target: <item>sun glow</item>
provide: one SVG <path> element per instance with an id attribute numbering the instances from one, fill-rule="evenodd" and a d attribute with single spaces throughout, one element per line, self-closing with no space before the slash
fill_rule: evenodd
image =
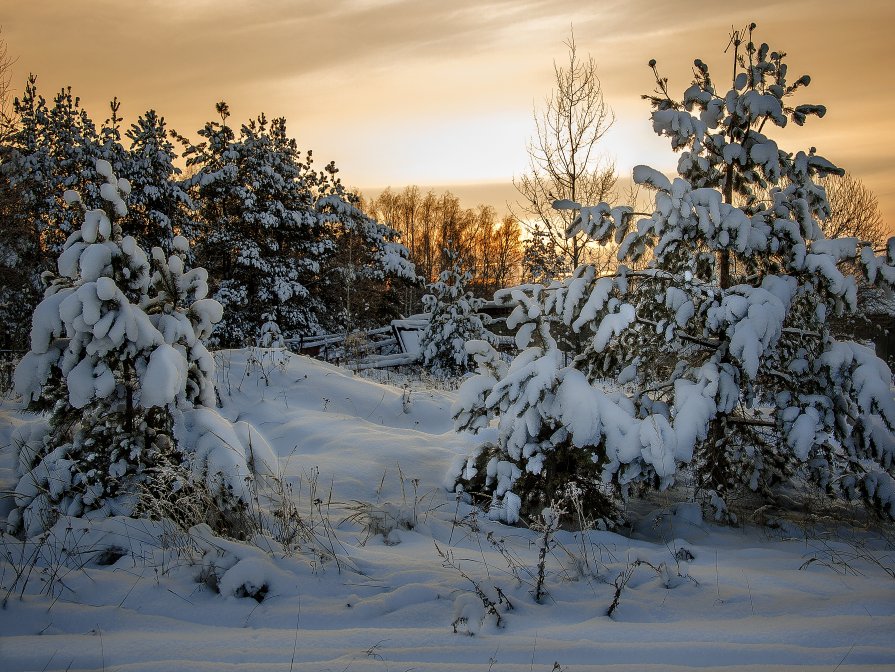
<path id="1" fill-rule="evenodd" d="M 174 3 L 97 0 L 81 3 L 1 0 L 4 37 L 15 60 L 10 81 L 14 94 L 20 92 L 29 71 L 37 74 L 41 93 L 50 100 L 62 85 L 71 85 L 92 117 L 101 122 L 113 95 L 121 100 L 126 123 L 151 106 L 166 117 L 170 127 L 193 138 L 220 99 L 229 102 L 237 125 L 265 111 L 269 117 L 284 116 L 301 147 L 313 149 L 318 163 L 335 160 L 348 184 L 460 184 L 510 181 L 527 169 L 525 147 L 533 132 L 532 114 L 553 85 L 553 61 L 562 61 L 571 25 L 581 52 L 594 55 L 605 93 L 618 119 L 600 148 L 625 179 L 637 163 L 672 171 L 677 161 L 666 142 L 651 134 L 648 105 L 639 98 L 655 86 L 645 62 L 656 57 L 674 95 L 679 96 L 689 82 L 693 57 L 705 58 L 719 79 L 730 58 L 723 52 L 729 27 L 756 19 L 763 40 L 790 53 L 792 69 L 812 74 L 812 85 L 799 102 L 822 102 L 830 109 L 827 117 L 806 127 L 793 148 L 811 145 L 865 182 L 878 195 L 886 220 L 895 223 L 895 171 L 890 167 L 895 138 L 888 130 L 895 89 L 884 86 L 894 65 L 887 32 L 895 20 L 895 4 L 884 0 L 862 1 L 860 11 L 831 0 L 762 8 L 759 16 L 744 16 L 723 6 L 709 18 L 689 0 L 676 13 L 661 12 L 645 0 L 634 0 L 608 8 L 561 0 L 545 4 L 490 2 L 417 3 L 370 0 L 325 3 L 271 3 L 262 13 L 254 3 L 218 2 L 210 15 L 205 3 L 174 8 Z M 117 30 L 108 30 L 108 17 L 117 14 L 128 17 Z"/>

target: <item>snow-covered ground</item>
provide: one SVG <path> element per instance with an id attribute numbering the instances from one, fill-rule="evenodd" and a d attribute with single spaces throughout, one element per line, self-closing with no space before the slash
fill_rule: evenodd
<path id="1" fill-rule="evenodd" d="M 449 415 L 454 392 L 378 384 L 316 361 L 292 356 L 285 368 L 248 366 L 245 350 L 219 355 L 218 385 L 227 418 L 251 422 L 275 450 L 302 524 L 294 519 L 251 544 L 228 543 L 199 532 L 189 538 L 155 522 L 116 519 L 92 523 L 62 520 L 50 541 L 38 547 L 5 536 L 0 552 L 0 584 L 6 603 L 0 614 L 0 670 L 106 670 L 110 671 L 237 670 L 393 671 L 478 670 L 704 670 L 895 670 L 895 551 L 885 530 L 807 529 L 794 523 L 775 528 L 721 527 L 704 522 L 691 504 L 674 504 L 642 516 L 629 537 L 595 530 L 584 535 L 560 532 L 548 557 L 545 598 L 538 604 L 533 598 L 540 535 L 533 529 L 501 526 L 456 501 L 442 486 L 451 461 L 471 447 L 471 439 L 454 433 Z M 12 428 L 25 419 L 8 402 L 0 408 L 0 491 L 13 485 Z M 496 607 L 501 624 L 475 592 L 477 586 Z M 31 557 L 40 558 L 30 573 L 19 573 Z M 271 536 L 284 541 L 294 531 L 298 543 L 280 545 Z"/>

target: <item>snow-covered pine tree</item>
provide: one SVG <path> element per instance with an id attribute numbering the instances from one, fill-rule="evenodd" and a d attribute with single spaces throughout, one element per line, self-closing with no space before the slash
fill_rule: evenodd
<path id="1" fill-rule="evenodd" d="M 185 183 L 198 204 L 200 222 L 197 238 L 197 256 L 219 282 L 214 296 L 225 305 L 225 319 L 216 332 L 216 342 L 225 345 L 255 344 L 265 315 L 273 316 L 285 337 L 347 327 L 346 314 L 333 309 L 344 302 L 348 277 L 354 272 L 354 282 L 387 284 L 389 278 L 414 278 L 413 267 L 395 232 L 364 215 L 356 205 L 357 198 L 342 186 L 331 163 L 322 171 L 313 170 L 310 150 L 302 158 L 293 139 L 287 136 L 285 118 L 268 121 L 264 115 L 241 127 L 238 139 L 226 122 L 230 111 L 223 102 L 217 106 L 223 121 L 208 123 L 199 133 L 206 141 L 187 149 L 188 163 L 199 171 Z"/>
<path id="2" fill-rule="evenodd" d="M 457 252 L 449 247 L 443 252 L 447 268 L 440 273 L 438 280 L 429 285 L 429 293 L 423 296 L 424 307 L 430 318 L 420 337 L 420 348 L 423 366 L 429 370 L 434 377 L 444 379 L 461 376 L 474 369 L 474 363 L 465 348 L 466 341 L 485 339 L 486 330 L 478 313 L 484 302 L 465 289 L 472 277 L 471 271 L 466 270 Z"/>
<path id="3" fill-rule="evenodd" d="M 269 314 L 264 316 L 265 320 L 261 327 L 260 335 L 249 359 L 250 364 L 259 372 L 266 385 L 269 383 L 269 371 L 275 367 L 283 370 L 288 363 L 289 357 L 285 340 L 279 327 L 275 320 L 275 316 Z"/>
<path id="4" fill-rule="evenodd" d="M 131 144 L 128 155 L 120 174 L 131 183 L 132 191 L 128 201 L 128 218 L 122 225 L 124 232 L 134 236 L 142 248 L 149 249 L 157 246 L 168 252 L 172 252 L 172 242 L 175 236 L 181 235 L 189 239 L 193 237 L 195 225 L 189 216 L 194 207 L 191 200 L 178 181 L 181 170 L 173 164 L 178 155 L 171 141 L 164 117 L 159 116 L 155 110 L 150 109 L 138 118 L 125 133 Z"/>
<path id="5" fill-rule="evenodd" d="M 666 80 L 656 75 L 658 90 L 652 97 L 654 129 L 682 151 L 674 181 L 645 165 L 635 168 L 634 181 L 655 190 L 655 212 L 636 221 L 629 207 L 582 207 L 569 235 L 584 232 L 599 242 L 613 238 L 620 243 L 619 260 L 631 264 L 648 262 L 642 271 L 619 270 L 613 277 L 600 277 L 586 265 L 562 283 L 511 289 L 495 298 L 514 309 L 507 325 L 518 329 L 519 346 L 535 343 L 520 354 L 504 374 L 486 364 L 494 359 L 480 342 L 470 348 L 485 364 L 481 374 L 465 384 L 454 412 L 458 428 L 480 430 L 496 415 L 499 439 L 455 468 L 459 486 L 491 495 L 496 516 L 512 521 L 521 512 L 535 513 L 570 484 L 598 493 L 603 484 L 622 497 L 635 482 L 663 489 L 673 484 L 679 467 L 692 468 L 698 491 L 724 516 L 729 497 L 744 487 L 772 500 L 782 484 L 812 485 L 831 495 L 863 500 L 877 510 L 895 516 L 895 409 L 889 369 L 866 346 L 832 339 L 827 321 L 831 315 L 855 310 L 856 283 L 838 265 L 855 261 L 868 281 L 891 286 L 895 280 L 895 239 L 890 240 L 884 257 L 854 238 L 824 239 L 819 223 L 828 210 L 825 193 L 815 180 L 839 170 L 812 150 L 792 153 L 781 150 L 767 131 L 826 112 L 821 105 L 789 105 L 787 100 L 810 81 L 806 75 L 790 83 L 783 54 L 752 42 L 753 25 L 733 35 L 734 67 L 730 89 L 717 89 L 704 62 L 695 60 L 695 80 L 680 103 L 669 97 Z M 588 345 L 565 367 L 549 329 L 552 319 L 585 336 Z M 615 380 L 607 391 L 600 382 L 607 377 Z"/>
<path id="6" fill-rule="evenodd" d="M 150 352 L 163 342 L 139 306 L 149 289 L 150 271 L 148 256 L 129 238 L 125 243 L 116 220 L 127 212 L 123 199 L 130 187 L 124 182 L 118 184 L 107 161 L 96 168 L 102 174 L 106 209 L 83 210 L 81 227 L 68 238 L 58 262 L 58 273 L 34 314 L 30 350 L 16 370 L 16 391 L 25 397 L 29 410 L 50 412 L 50 429 L 43 453 L 20 455 L 19 469 L 22 477 L 16 489 L 18 509 L 9 523 L 15 528 L 23 524 L 29 535 L 52 523 L 52 513 L 78 514 L 108 506 L 111 513 L 136 506 L 134 501 L 115 507 L 119 499 L 126 497 L 136 473 L 142 470 L 152 452 L 165 453 L 161 445 L 143 438 L 143 413 L 137 413 L 138 365 L 145 367 Z M 68 190 L 65 200 L 80 204 L 80 195 Z"/>
<path id="7" fill-rule="evenodd" d="M 275 321 L 273 315 L 264 315 L 265 320 L 261 328 L 261 334 L 258 341 L 258 347 L 267 349 L 274 348 L 281 349 L 286 347 L 282 333 L 278 325 Z"/>
<path id="8" fill-rule="evenodd" d="M 285 334 L 319 332 L 319 315 L 326 311 L 319 296 L 312 296 L 307 287 L 318 281 L 321 261 L 335 249 L 315 207 L 315 193 L 324 179 L 310 168 L 310 154 L 302 161 L 294 140 L 287 136 L 284 118 L 270 122 L 262 115 L 241 128 L 238 140 L 226 122 L 230 112 L 224 102 L 217 105 L 223 121 L 208 123 L 199 133 L 206 141 L 187 149 L 188 165 L 199 169 L 185 184 L 197 201 L 200 222 L 197 240 L 197 257 L 217 281 L 215 296 L 225 307 L 225 317 L 215 334 L 214 342 L 223 345 L 254 344 L 260 333 L 263 314 L 272 315 Z"/>
<path id="9" fill-rule="evenodd" d="M 562 255 L 556 247 L 555 242 L 541 224 L 537 222 L 532 227 L 530 238 L 524 243 L 523 258 L 523 269 L 527 280 L 533 283 L 547 284 L 552 280 L 560 277 L 569 270 L 565 266 Z"/>
<path id="10" fill-rule="evenodd" d="M 156 247 L 150 259 L 131 236 L 123 236 L 120 221 L 128 214 L 124 200 L 131 189 L 126 180 L 116 178 L 108 161 L 98 160 L 95 168 L 103 179 L 98 189 L 105 207 L 83 211 L 81 227 L 70 236 L 58 261 L 58 269 L 32 319 L 31 348 L 16 369 L 15 385 L 30 410 L 48 413 L 49 427 L 42 447 L 23 446 L 18 457 L 19 480 L 15 490 L 16 509 L 9 515 L 8 528 L 33 535 L 47 528 L 58 515 L 138 514 L 155 500 L 180 497 L 183 492 L 198 489 L 206 493 L 218 525 L 226 525 L 227 515 L 248 504 L 251 475 L 244 447 L 214 410 L 213 359 L 202 343 L 222 316 L 220 303 L 207 298 L 207 273 L 202 269 L 185 270 L 186 239 L 175 238 L 171 257 Z M 78 193 L 67 190 L 65 200 L 71 204 L 81 203 Z M 158 490 L 160 480 L 168 489 Z"/>
<path id="11" fill-rule="evenodd" d="M 0 259 L 0 327 L 1 340 L 6 347 L 27 348 L 28 318 L 41 299 L 41 273 L 51 269 L 54 256 L 45 249 L 44 239 L 48 238 L 57 207 L 55 186 L 56 162 L 51 151 L 49 128 L 49 115 L 45 99 L 37 93 L 37 80 L 33 75 L 27 80 L 21 98 L 14 99 L 15 125 L 2 150 L 0 173 L 2 179 L 3 225 Z"/>

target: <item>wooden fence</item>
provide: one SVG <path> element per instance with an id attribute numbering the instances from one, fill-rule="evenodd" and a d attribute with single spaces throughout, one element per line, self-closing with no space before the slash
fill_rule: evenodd
<path id="1" fill-rule="evenodd" d="M 396 366 L 413 363 L 419 356 L 415 353 L 407 353 L 402 350 L 398 333 L 393 324 L 375 329 L 298 337 L 285 340 L 287 348 L 293 352 L 344 365 L 357 370 L 390 366 Z"/>

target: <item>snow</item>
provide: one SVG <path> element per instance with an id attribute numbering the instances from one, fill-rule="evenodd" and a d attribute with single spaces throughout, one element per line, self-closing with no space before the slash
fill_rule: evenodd
<path id="1" fill-rule="evenodd" d="M 676 469 L 675 460 L 676 447 L 675 442 L 676 438 L 673 428 L 665 417 L 661 415 L 653 414 L 644 419 L 640 426 L 639 439 L 643 446 L 641 450 L 644 461 L 652 465 L 660 478 L 666 479 L 674 475 Z"/>
<path id="2" fill-rule="evenodd" d="M 692 459 L 697 439 L 704 439 L 709 421 L 717 414 L 717 407 L 714 397 L 715 390 L 712 384 L 713 373 L 710 366 L 706 365 L 702 370 L 701 380 L 696 383 L 683 379 L 675 380 L 675 393 L 676 411 L 673 423 L 676 437 L 675 448 L 675 458 L 687 463 Z"/>
<path id="3" fill-rule="evenodd" d="M 66 377 L 67 386 L 69 391 L 69 401 L 73 407 L 79 409 L 85 407 L 95 396 L 96 389 L 94 383 L 94 367 L 92 362 L 88 359 L 84 359 L 71 369 Z"/>
<path id="4" fill-rule="evenodd" d="M 582 207 L 580 204 L 569 199 L 559 199 L 552 202 L 553 209 L 562 210 L 578 210 Z"/>
<path id="5" fill-rule="evenodd" d="M 111 164 L 107 161 L 103 159 L 96 160 L 96 169 L 99 174 L 105 178 L 110 179 L 113 173 Z"/>
<path id="6" fill-rule="evenodd" d="M 633 322 L 636 316 L 634 307 L 626 303 L 620 305 L 618 312 L 606 315 L 601 322 L 596 334 L 593 339 L 593 347 L 596 352 L 602 351 L 606 346 L 611 338 L 619 335 Z"/>
<path id="7" fill-rule="evenodd" d="M 780 287 L 787 287 L 784 282 L 772 282 L 771 286 L 777 289 L 777 293 L 760 287 L 756 288 L 746 285 L 734 286 L 723 298 L 720 305 L 708 310 L 708 323 L 714 329 L 725 330 L 730 339 L 730 353 L 741 362 L 744 371 L 749 377 L 754 379 L 758 371 L 760 361 L 764 354 L 774 346 L 782 334 L 783 324 L 787 316 L 787 306 L 780 299 Z"/>
<path id="8" fill-rule="evenodd" d="M 581 327 L 595 319 L 599 311 L 602 310 L 609 298 L 610 293 L 615 283 L 612 278 L 600 278 L 595 284 L 593 290 L 585 303 L 581 309 L 578 317 L 571 325 L 576 332 L 580 331 Z M 571 310 L 562 318 L 567 325 L 571 321 L 572 317 Z"/>
<path id="9" fill-rule="evenodd" d="M 557 389 L 555 404 L 557 409 L 555 413 L 563 427 L 567 429 L 575 446 L 595 445 L 599 442 L 600 426 L 599 407 L 594 398 L 595 391 L 587 381 L 583 374 L 574 369 L 566 373 Z"/>
<path id="10" fill-rule="evenodd" d="M 816 442 L 816 436 L 820 419 L 818 411 L 812 407 L 808 407 L 805 412 L 798 415 L 792 423 L 789 433 L 787 435 L 787 441 L 800 461 L 805 462 L 808 458 L 809 452 Z"/>
<path id="11" fill-rule="evenodd" d="M 179 391 L 183 389 L 187 380 L 187 362 L 183 355 L 170 345 L 164 343 L 155 348 L 150 355 L 146 370 L 141 379 L 140 404 L 145 408 L 167 405 L 174 402 Z"/>
<path id="12" fill-rule="evenodd" d="M 154 672 L 230 669 L 246 672 L 279 670 L 551 670 L 556 661 L 566 670 L 647 670 L 735 669 L 880 670 L 895 666 L 895 582 L 881 567 L 892 567 L 891 546 L 872 533 L 834 530 L 822 537 L 781 520 L 781 528 L 722 528 L 702 520 L 698 505 L 682 503 L 645 513 L 630 538 L 607 532 L 556 532 L 557 545 L 548 555 L 547 600 L 537 605 L 530 593 L 540 537 L 524 527 L 509 528 L 480 514 L 477 533 L 456 523 L 474 513 L 440 486 L 447 465 L 466 454 L 471 439 L 453 432 L 450 411 L 458 393 L 414 388 L 409 406 L 402 403 L 404 389 L 371 383 L 335 367 L 294 355 L 265 382 L 248 364 L 252 351 L 229 351 L 218 354 L 222 417 L 255 433 L 229 436 L 231 442 L 267 445 L 267 457 L 292 486 L 299 513 L 326 539 L 313 497 L 321 498 L 342 571 L 331 557 L 288 549 L 268 535 L 246 543 L 223 540 L 200 526 L 186 535 L 163 523 L 125 518 L 60 520 L 42 547 L 3 537 L 4 595 L 17 559 L 37 553 L 42 578 L 58 572 L 65 584 L 31 580 L 21 600 L 14 589 L 0 615 L 1 646 L 4 670 L 124 669 Z M 0 407 L 0 487 L 8 491 L 13 482 L 11 439 L 40 442 L 39 424 L 6 404 Z M 364 540 L 362 524 L 346 517 L 354 500 L 385 509 L 390 501 L 417 523 Z M 440 558 L 435 546 L 451 552 L 455 561 L 497 604 L 496 586 L 514 604 L 511 612 L 498 602 L 503 624 L 499 629 L 470 584 Z M 634 570 L 612 619 L 605 615 L 615 593 L 613 582 L 636 560 L 646 561 Z M 655 416 L 641 427 L 651 448 L 669 429 Z M 80 551 L 76 565 L 59 565 L 58 544 Z M 504 491 L 500 498 L 504 518 L 518 512 L 518 499 Z M 515 579 L 498 549 L 505 548 L 520 564 Z M 848 557 L 846 574 L 834 562 Z M 495 465 L 495 476 L 514 467 Z M 878 478 L 881 494 L 892 483 Z M 586 565 L 580 548 L 593 550 Z M 317 496 L 308 488 L 314 476 Z"/>
<path id="13" fill-rule="evenodd" d="M 633 173 L 633 181 L 637 184 L 646 184 L 663 191 L 671 191 L 671 183 L 667 177 L 658 171 L 648 166 L 642 165 L 634 166 Z"/>

